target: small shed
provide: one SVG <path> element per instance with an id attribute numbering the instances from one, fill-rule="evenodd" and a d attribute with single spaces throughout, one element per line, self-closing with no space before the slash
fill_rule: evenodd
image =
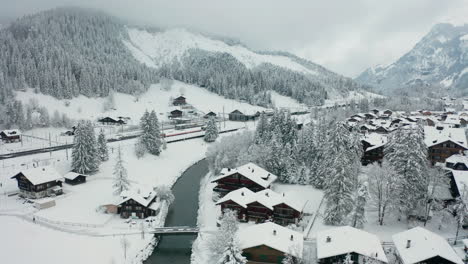
<path id="1" fill-rule="evenodd" d="M 185 105 L 187 104 L 186 102 L 186 98 L 184 96 L 180 96 L 176 98 L 173 101 L 173 105 L 177 106 L 181 105 Z"/>
<path id="2" fill-rule="evenodd" d="M 81 174 L 74 172 L 69 172 L 64 176 L 65 182 L 66 183 L 71 185 L 75 185 L 83 183 L 87 182 L 86 181 L 86 177 L 88 177 L 88 175 Z"/>
<path id="3" fill-rule="evenodd" d="M 98 122 L 104 125 L 123 125 L 127 123 L 122 119 L 119 118 L 115 119 L 111 117 L 103 117 L 105 118 L 98 119 Z"/>

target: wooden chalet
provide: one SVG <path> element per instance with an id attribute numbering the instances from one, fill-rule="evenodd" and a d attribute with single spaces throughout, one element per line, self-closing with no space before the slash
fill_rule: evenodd
<path id="1" fill-rule="evenodd" d="M 230 192 L 244 187 L 249 189 L 254 192 L 255 192 L 270 188 L 272 183 L 277 179 L 277 176 L 270 173 L 257 165 L 253 163 L 248 163 L 235 169 L 223 169 L 221 175 L 215 178 L 212 182 L 217 184 L 213 191 L 218 193 L 222 196 Z"/>
<path id="2" fill-rule="evenodd" d="M 105 117 L 100 119 L 97 121 L 103 125 L 123 125 L 127 123 L 122 119 L 118 118 L 115 119 L 111 117 Z"/>
<path id="3" fill-rule="evenodd" d="M 184 96 L 180 96 L 176 98 L 173 101 L 173 105 L 176 106 L 185 105 L 187 104 L 186 99 Z"/>
<path id="4" fill-rule="evenodd" d="M 203 118 L 207 119 L 212 118 L 216 118 L 217 115 L 215 115 L 217 114 L 211 111 L 203 116 L 205 117 Z"/>
<path id="5" fill-rule="evenodd" d="M 238 110 L 235 110 L 230 113 L 229 114 L 229 120 L 232 121 L 245 121 L 254 120 L 261 114 L 258 112 L 252 115 L 249 115 L 245 114 Z"/>
<path id="6" fill-rule="evenodd" d="M 229 209 L 237 211 L 238 219 L 245 222 L 249 221 L 253 221 L 257 223 L 262 223 L 268 221 L 272 221 L 281 225 L 287 225 L 297 223 L 302 217 L 304 202 L 297 202 L 284 195 L 286 194 L 281 195 L 273 191 L 268 189 L 255 193 L 246 188 L 242 188 L 229 193 L 219 200 L 216 204 L 221 206 L 221 210 L 223 213 L 225 209 Z"/>
<path id="7" fill-rule="evenodd" d="M 65 175 L 64 174 L 65 183 L 72 185 L 75 185 L 85 183 L 88 176 L 88 175 L 76 173 L 74 172 L 70 172 Z"/>
<path id="8" fill-rule="evenodd" d="M 438 163 L 445 163 L 446 159 L 451 156 L 455 154 L 460 154 L 468 149 L 466 136 L 463 128 L 450 128 L 438 126 L 434 127 L 427 126 L 424 128 L 425 136 L 425 142 L 428 147 L 428 151 L 429 159 L 432 164 Z"/>
<path id="9" fill-rule="evenodd" d="M 368 263 L 366 259 L 372 259 L 373 263 L 388 263 L 388 262 L 380 241 L 378 237 L 365 231 L 348 226 L 339 227 L 328 229 L 317 233 L 316 243 L 317 247 L 317 263 L 322 264 L 329 264 L 342 263 L 348 254 L 351 256 L 352 263 L 359 264 L 363 264 Z"/>
<path id="10" fill-rule="evenodd" d="M 173 119 L 171 118 L 178 118 L 182 117 L 183 113 L 181 110 L 176 109 L 176 110 L 171 111 L 169 117 L 169 118 Z"/>
<path id="11" fill-rule="evenodd" d="M 278 225 L 270 222 L 261 224 L 251 226 L 241 229 L 236 235 L 236 237 L 239 242 L 239 246 L 242 251 L 242 255 L 247 258 L 247 264 L 256 264 L 260 263 L 265 264 L 281 263 L 287 254 L 291 255 L 294 259 L 303 259 L 303 234 Z"/>
<path id="12" fill-rule="evenodd" d="M 155 216 L 158 214 L 159 210 L 157 203 L 153 203 L 156 199 L 156 194 L 154 190 L 148 190 L 144 191 L 137 190 L 139 191 L 128 191 L 121 194 L 123 199 L 118 205 L 118 212 L 122 218 L 138 218 L 143 219 L 151 216 Z"/>
<path id="13" fill-rule="evenodd" d="M 446 239 L 422 227 L 416 227 L 409 230 L 398 233 L 392 236 L 393 241 L 396 249 L 397 257 L 397 262 L 405 264 L 461 264 L 465 263 L 462 260 L 451 246 Z"/>
<path id="14" fill-rule="evenodd" d="M 452 196 L 454 199 L 461 196 L 462 193 L 468 191 L 464 189 L 468 188 L 468 171 L 456 170 L 449 170 L 447 174 L 450 180 L 450 192 Z"/>
<path id="15" fill-rule="evenodd" d="M 21 142 L 22 138 L 22 135 L 20 130 L 14 129 L 12 130 L 4 130 L 0 132 L 0 136 L 1 140 L 7 143 L 20 142 Z"/>
<path id="16" fill-rule="evenodd" d="M 38 167 L 36 168 L 29 169 L 20 172 L 11 178 L 17 180 L 18 187 L 20 190 L 20 196 L 27 198 L 36 199 L 45 197 L 49 196 L 53 196 L 62 194 L 62 178 L 54 168 L 50 167 Z"/>
<path id="17" fill-rule="evenodd" d="M 392 112 L 394 111 L 387 109 L 383 111 L 383 114 L 390 116 L 394 113 Z"/>
<path id="18" fill-rule="evenodd" d="M 373 109 L 369 111 L 375 115 L 378 115 L 380 111 L 379 109 Z"/>

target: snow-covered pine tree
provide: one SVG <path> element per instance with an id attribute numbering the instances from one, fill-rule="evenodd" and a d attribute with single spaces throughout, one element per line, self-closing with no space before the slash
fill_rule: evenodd
<path id="1" fill-rule="evenodd" d="M 79 122 L 75 131 L 74 141 L 74 145 L 72 151 L 72 170 L 78 173 L 91 173 L 97 170 L 99 165 L 99 161 L 96 144 L 96 140 L 94 134 L 94 130 L 91 122 L 87 121 L 87 122 L 83 121 Z"/>
<path id="2" fill-rule="evenodd" d="M 98 137 L 98 151 L 99 157 L 101 161 L 107 161 L 109 158 L 107 144 L 107 140 L 105 136 L 104 131 L 101 129 L 100 133 Z"/>
<path id="3" fill-rule="evenodd" d="M 350 133 L 342 123 L 338 122 L 333 128 L 330 139 L 331 143 L 327 151 L 328 155 L 326 157 L 333 160 L 331 167 L 330 173 L 325 181 L 325 189 L 324 196 L 326 200 L 326 207 L 324 220 L 326 224 L 337 225 L 343 224 L 347 215 L 352 211 L 354 203 L 353 200 L 353 193 L 356 188 L 356 179 L 357 175 L 355 175 L 356 170 L 351 167 L 356 165 L 354 159 L 358 158 L 354 154 L 350 155 Z"/>
<path id="4" fill-rule="evenodd" d="M 258 144 L 263 141 L 267 138 L 270 132 L 269 130 L 269 126 L 268 119 L 265 113 L 261 113 L 255 132 L 255 136 L 254 141 Z"/>
<path id="5" fill-rule="evenodd" d="M 116 161 L 113 172 L 114 178 L 113 187 L 114 191 L 114 195 L 120 195 L 123 191 L 128 190 L 129 190 L 130 186 L 130 181 L 129 183 L 127 171 L 124 165 L 124 163 L 122 155 L 121 148 L 119 147 L 117 152 Z"/>
<path id="6" fill-rule="evenodd" d="M 238 230 L 238 225 L 237 212 L 232 210 L 226 209 L 221 217 L 220 222 L 220 227 L 217 233 L 213 237 L 210 241 L 209 246 L 214 258 L 219 260 L 224 253 L 227 246 L 235 239 L 235 235 Z"/>
<path id="7" fill-rule="evenodd" d="M 146 110 L 143 115 L 141 119 L 140 126 L 143 132 L 140 138 L 140 141 L 145 147 L 149 153 L 155 155 L 159 155 L 161 151 L 160 149 L 162 144 L 160 136 L 160 133 L 158 121 L 156 114 L 154 110 L 150 113 Z"/>
<path id="8" fill-rule="evenodd" d="M 242 255 L 242 251 L 239 247 L 237 243 L 236 239 L 232 239 L 232 241 L 228 244 L 223 253 L 217 264 L 246 264 L 247 262 L 246 258 Z"/>
<path id="9" fill-rule="evenodd" d="M 365 183 L 360 185 L 359 189 L 357 191 L 357 195 L 354 208 L 352 213 L 351 216 L 351 226 L 357 228 L 363 228 L 364 224 L 366 221 L 365 210 L 368 198 L 368 191 L 367 182 Z"/>
<path id="10" fill-rule="evenodd" d="M 94 172 L 98 170 L 101 161 L 99 155 L 99 151 L 96 138 L 95 133 L 94 127 L 91 121 L 87 121 L 85 122 L 86 134 L 85 132 L 86 137 L 86 141 L 89 158 L 89 165 L 90 172 Z"/>
<path id="11" fill-rule="evenodd" d="M 74 138 L 74 143 L 72 151 L 72 170 L 77 173 L 87 173 L 91 171 L 89 167 L 89 163 L 88 148 L 86 140 L 86 132 L 85 123 L 81 120 L 76 127 Z"/>
<path id="12" fill-rule="evenodd" d="M 388 149 L 386 147 L 386 157 L 399 176 L 398 198 L 398 202 L 397 207 L 400 213 L 410 214 L 415 213 L 415 211 L 424 207 L 424 198 L 427 191 L 427 175 L 429 166 L 427 158 L 427 148 L 424 142 L 424 134 L 422 125 L 418 124 L 417 128 L 408 129 L 404 130 L 400 128 L 396 132 L 390 139 Z"/>
<path id="13" fill-rule="evenodd" d="M 215 119 L 214 118 L 210 118 L 207 123 L 205 132 L 204 141 L 207 142 L 214 142 L 218 136 L 218 130 Z"/>

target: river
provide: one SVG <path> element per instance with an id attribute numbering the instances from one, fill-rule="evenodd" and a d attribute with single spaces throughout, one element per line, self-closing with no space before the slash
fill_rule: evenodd
<path id="1" fill-rule="evenodd" d="M 169 208 L 168 214 L 165 222 L 165 226 L 188 226 L 195 227 L 197 224 L 197 218 L 199 203 L 199 197 L 200 181 L 208 172 L 207 160 L 203 159 L 190 167 L 185 171 L 172 188 L 175 200 Z M 192 243 L 196 239 L 196 235 L 175 235 L 171 236 L 163 236 L 157 247 L 149 258 L 145 262 L 145 264 L 189 264 L 190 262 Z"/>

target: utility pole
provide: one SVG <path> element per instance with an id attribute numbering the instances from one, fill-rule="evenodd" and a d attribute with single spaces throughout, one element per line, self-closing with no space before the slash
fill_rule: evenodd
<path id="1" fill-rule="evenodd" d="M 65 148 L 66 152 L 66 156 L 67 162 L 69 160 L 68 151 L 68 147 Z M 67 139 L 65 144 L 68 145 L 67 143 Z"/>
<path id="2" fill-rule="evenodd" d="M 224 128 L 226 128 L 226 120 L 224 106 L 223 104 L 223 116 L 224 124 Z"/>

